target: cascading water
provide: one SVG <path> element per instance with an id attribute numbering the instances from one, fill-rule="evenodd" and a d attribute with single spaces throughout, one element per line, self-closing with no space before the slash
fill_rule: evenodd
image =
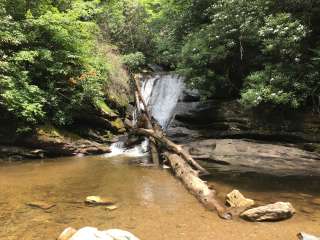
<path id="1" fill-rule="evenodd" d="M 141 89 L 141 93 L 145 101 L 152 116 L 159 124 L 164 130 L 168 127 L 174 114 L 174 110 L 176 106 L 184 87 L 183 79 L 177 75 L 173 74 L 159 73 L 152 77 L 144 80 Z M 125 149 L 123 142 L 118 142 L 111 145 L 112 153 L 106 155 L 108 156 L 112 156 L 124 154 L 128 156 L 137 157 L 145 155 L 147 152 L 148 141 L 146 139 L 142 144 L 135 147 L 131 149 Z M 143 110 L 143 105 L 139 107 Z M 136 114 L 134 112 L 134 117 Z"/>
<path id="2" fill-rule="evenodd" d="M 152 86 L 151 95 L 146 97 L 145 99 L 148 106 L 151 114 L 153 118 L 157 120 L 160 125 L 163 129 L 167 128 L 174 114 L 174 110 L 176 106 L 183 89 L 184 84 L 182 78 L 177 75 L 169 74 L 163 74 L 151 79 L 144 82 L 145 87 L 143 88 L 148 89 L 147 85 L 150 84 L 147 82 L 152 82 Z"/>

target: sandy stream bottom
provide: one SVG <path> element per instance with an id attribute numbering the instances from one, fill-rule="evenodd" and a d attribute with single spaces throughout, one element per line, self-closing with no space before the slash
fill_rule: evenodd
<path id="1" fill-rule="evenodd" d="M 151 168 L 146 168 L 130 164 L 130 160 L 122 157 L 107 158 L 101 157 L 87 157 L 85 158 L 66 158 L 57 160 L 39 161 L 20 164 L 13 163 L 0 165 L 0 240 L 54 240 L 62 230 L 69 226 L 79 228 L 85 226 L 93 226 L 101 229 L 118 228 L 130 231 L 143 240 L 206 240 L 210 239 L 225 240 L 244 240 L 256 239 L 263 240 L 280 239 L 285 240 L 295 239 L 298 232 L 303 231 L 320 236 L 320 205 L 316 205 L 316 199 L 320 199 L 320 188 L 306 191 L 300 190 L 288 191 L 289 185 L 278 187 L 274 191 L 270 185 L 267 189 L 263 189 L 263 181 L 258 184 L 262 186 L 253 188 L 249 186 L 235 182 L 212 180 L 222 196 L 236 187 L 248 197 L 255 199 L 260 203 L 267 203 L 275 201 L 291 201 L 298 213 L 291 219 L 283 222 L 273 223 L 252 223 L 237 219 L 230 221 L 221 220 L 215 214 L 204 209 L 168 171 Z M 90 195 L 100 195 L 117 199 L 119 207 L 116 211 L 109 211 L 102 207 L 88 207 L 83 204 L 83 200 Z M 42 201 L 58 204 L 53 208 L 46 211 L 29 207 L 25 203 L 34 201 Z M 303 184 L 308 185 L 307 179 Z M 256 182 L 254 177 L 250 180 Z"/>

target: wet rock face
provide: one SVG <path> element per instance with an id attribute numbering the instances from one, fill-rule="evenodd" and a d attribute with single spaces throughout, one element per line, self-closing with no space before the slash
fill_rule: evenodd
<path id="1" fill-rule="evenodd" d="M 177 107 L 175 118 L 168 131 L 168 135 L 174 137 L 178 141 L 184 142 L 183 132 L 189 132 L 188 138 L 194 140 L 201 138 L 211 138 L 242 137 L 271 140 L 275 140 L 303 142 L 320 142 L 320 119 L 318 115 L 311 112 L 303 112 L 275 109 L 269 106 L 266 106 L 255 109 L 246 109 L 236 100 L 213 100 L 201 102 L 199 101 L 190 101 L 190 99 L 197 100 L 188 96 L 183 96 Z M 189 129 L 183 131 L 182 128 Z"/>
<path id="2" fill-rule="evenodd" d="M 291 204 L 287 202 L 276 202 L 278 203 L 271 204 L 264 206 L 259 207 L 250 209 L 242 213 L 240 216 L 242 218 L 249 221 L 255 221 L 259 222 L 266 221 L 278 221 L 285 220 L 290 218 L 295 214 L 295 210 Z"/>
<path id="3" fill-rule="evenodd" d="M 196 160 L 201 160 L 209 170 L 212 166 L 216 171 L 228 173 L 232 172 L 264 174 L 282 177 L 291 176 L 320 176 L 320 170 L 319 166 L 320 162 L 320 155 L 297 148 L 295 144 L 288 144 L 284 145 L 253 141 L 236 139 L 209 139 L 205 140 L 199 140 L 186 144 L 185 146 Z M 317 202 L 316 198 L 313 202 Z"/>

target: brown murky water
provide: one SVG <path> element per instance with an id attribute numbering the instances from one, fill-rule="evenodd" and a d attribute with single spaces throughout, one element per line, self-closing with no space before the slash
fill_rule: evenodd
<path id="1" fill-rule="evenodd" d="M 131 164 L 129 159 L 118 157 L 108 159 L 101 157 L 91 157 L 87 158 L 72 158 L 20 164 L 0 164 L 0 240 L 32 240 L 55 239 L 62 230 L 70 225 L 74 227 L 93 226 L 102 229 L 119 228 L 130 231 L 135 234 L 143 240 L 183 240 L 187 239 L 202 240 L 214 239 L 223 240 L 235 239 L 240 240 L 257 239 L 261 240 L 280 239 L 296 239 L 296 234 L 302 230 L 320 236 L 320 203 L 316 203 L 320 198 L 320 182 L 316 179 L 287 179 L 283 181 L 266 177 L 259 179 L 255 176 L 229 176 L 216 174 L 212 180 L 222 195 L 235 188 L 240 189 L 246 195 L 263 203 L 281 200 L 291 201 L 297 210 L 297 215 L 287 221 L 276 223 L 251 223 L 238 219 L 231 221 L 225 221 L 218 218 L 215 214 L 204 209 L 184 188 L 181 183 L 174 178 L 165 170 L 141 167 Z M 119 204 L 119 209 L 110 212 L 103 207 L 87 207 L 82 203 L 87 195 L 98 195 L 107 196 L 117 199 Z M 47 211 L 28 207 L 25 203 L 34 201 L 43 201 L 58 204 L 53 208 Z"/>

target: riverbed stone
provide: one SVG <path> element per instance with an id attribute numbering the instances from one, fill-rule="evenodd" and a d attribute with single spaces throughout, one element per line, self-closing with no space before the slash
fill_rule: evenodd
<path id="1" fill-rule="evenodd" d="M 98 230 L 97 228 L 91 227 L 86 227 L 82 228 L 77 231 L 75 229 L 69 227 L 69 228 L 65 229 L 59 237 L 58 240 L 139 240 L 138 238 L 131 233 L 123 230 L 117 229 L 113 229 L 102 231 Z"/>
<path id="2" fill-rule="evenodd" d="M 228 206 L 232 207 L 241 208 L 248 208 L 252 207 L 255 203 L 255 201 L 251 199 L 247 198 L 245 198 L 239 190 L 233 190 L 233 191 L 228 194 L 227 194 L 226 198 L 226 202 Z"/>
<path id="3" fill-rule="evenodd" d="M 255 221 L 259 222 L 266 221 L 276 221 L 285 220 L 290 218 L 294 215 L 295 211 L 295 210 L 291 204 L 292 203 L 286 202 L 276 202 L 278 203 L 271 204 L 264 206 L 259 207 L 250 209 L 244 212 L 239 216 L 243 218 L 244 219 L 250 221 Z"/>
<path id="4" fill-rule="evenodd" d="M 113 199 L 105 197 L 95 196 L 89 196 L 85 199 L 85 203 L 89 205 L 114 205 L 116 201 Z"/>
<path id="5" fill-rule="evenodd" d="M 65 229 L 60 235 L 57 240 L 69 240 L 77 231 L 77 230 L 71 227 L 69 227 Z"/>
<path id="6" fill-rule="evenodd" d="M 302 232 L 297 235 L 299 240 L 320 240 L 320 238 L 306 233 Z"/>
<path id="7" fill-rule="evenodd" d="M 107 205 L 105 209 L 109 211 L 113 211 L 119 208 L 118 207 L 117 205 L 109 205 L 108 207 Z"/>
<path id="8" fill-rule="evenodd" d="M 320 207 L 320 198 L 315 198 L 311 200 L 312 203 L 316 205 L 319 205 Z"/>
<path id="9" fill-rule="evenodd" d="M 37 201 L 33 202 L 29 202 L 25 204 L 27 205 L 34 208 L 38 208 L 44 210 L 48 210 L 56 206 L 56 204 L 44 202 L 45 201 Z"/>

